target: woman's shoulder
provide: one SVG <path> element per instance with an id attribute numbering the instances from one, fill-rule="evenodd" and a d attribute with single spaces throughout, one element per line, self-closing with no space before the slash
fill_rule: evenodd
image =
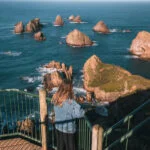
<path id="1" fill-rule="evenodd" d="M 71 105 L 69 106 L 73 105 L 72 106 L 76 105 L 80 105 L 73 99 L 67 99 L 64 103 L 64 105 Z"/>

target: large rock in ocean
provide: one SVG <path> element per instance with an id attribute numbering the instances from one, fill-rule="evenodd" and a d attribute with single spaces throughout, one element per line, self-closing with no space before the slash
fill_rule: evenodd
<path id="1" fill-rule="evenodd" d="M 77 23 L 81 23 L 82 21 L 80 16 L 77 16 L 73 18 L 72 21 L 73 22 Z"/>
<path id="2" fill-rule="evenodd" d="M 93 28 L 94 31 L 96 32 L 100 32 L 106 34 L 110 32 L 108 28 L 104 22 L 103 21 L 99 21 Z"/>
<path id="3" fill-rule="evenodd" d="M 72 66 L 68 67 L 63 63 L 61 65 L 60 62 L 53 61 L 51 62 L 43 67 L 46 67 L 44 68 L 54 69 L 54 68 L 58 70 L 51 73 L 49 73 L 44 76 L 44 80 L 43 82 L 45 89 L 48 89 L 46 90 L 50 91 L 53 89 L 51 88 L 58 87 L 62 84 L 63 81 L 67 81 L 72 82 L 72 76 L 73 70 Z"/>
<path id="4" fill-rule="evenodd" d="M 61 69 L 62 69 L 61 64 L 61 63 L 56 61 L 52 61 L 50 62 L 46 65 L 43 67 L 48 68 L 54 69 L 52 68 Z"/>
<path id="5" fill-rule="evenodd" d="M 133 93 L 139 90 L 145 90 L 150 89 L 150 80 L 149 80 L 137 75 L 133 75 L 129 72 L 122 68 L 114 65 L 108 64 L 103 63 L 96 55 L 94 55 L 88 59 L 84 65 L 83 69 L 84 75 L 84 88 L 89 92 L 93 93 L 96 99 L 100 101 L 107 101 L 111 102 L 116 100 L 121 97 L 132 94 Z"/>
<path id="6" fill-rule="evenodd" d="M 132 43 L 130 47 L 130 52 L 133 54 L 138 56 L 143 59 L 150 59 L 150 33 L 145 31 L 142 31 L 138 33 L 136 37 L 132 42 Z"/>
<path id="7" fill-rule="evenodd" d="M 40 30 L 42 25 L 40 23 L 40 19 L 38 18 L 36 18 L 30 21 L 29 22 L 26 26 L 26 32 L 36 32 Z"/>
<path id="8" fill-rule="evenodd" d="M 15 33 L 23 33 L 24 31 L 24 27 L 23 22 L 19 22 L 15 25 L 14 32 Z"/>
<path id="9" fill-rule="evenodd" d="M 71 21 L 75 18 L 74 14 L 73 16 L 72 14 L 68 19 Z"/>
<path id="10" fill-rule="evenodd" d="M 38 41 L 41 41 L 46 40 L 46 39 L 43 33 L 39 31 L 40 32 L 35 33 L 34 35 L 34 39 Z"/>
<path id="11" fill-rule="evenodd" d="M 83 47 L 86 46 L 91 46 L 93 43 L 88 36 L 87 36 L 83 33 L 76 29 L 75 29 L 67 35 L 66 39 L 66 43 L 71 46 Z"/>
<path id="12" fill-rule="evenodd" d="M 59 26 L 63 26 L 64 24 L 64 22 L 61 16 L 59 15 L 58 14 L 55 20 L 54 25 Z"/>

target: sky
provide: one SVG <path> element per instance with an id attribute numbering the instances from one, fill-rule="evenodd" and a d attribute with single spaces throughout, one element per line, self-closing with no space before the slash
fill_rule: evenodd
<path id="1" fill-rule="evenodd" d="M 122 2 L 126 1 L 131 2 L 141 2 L 146 1 L 150 2 L 150 0 L 0 0 L 1 1 L 12 1 L 10 2 L 16 1 L 20 1 L 18 2 L 25 1 L 29 1 L 27 2 L 32 1 L 42 1 L 40 2 L 46 1 L 50 1 L 48 2 L 55 1 L 64 1 L 68 2 L 66 1 L 71 2 L 94 2 L 92 1 L 101 2 L 103 1 L 104 2 L 108 1 L 109 3 L 109 1 L 112 2 L 112 1 L 117 2 Z"/>

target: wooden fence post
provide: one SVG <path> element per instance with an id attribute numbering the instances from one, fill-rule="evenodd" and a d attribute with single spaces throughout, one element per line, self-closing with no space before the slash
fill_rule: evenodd
<path id="1" fill-rule="evenodd" d="M 92 129 L 92 150 L 102 150 L 103 146 L 103 128 L 97 124 L 98 125 L 94 125 Z"/>
<path id="2" fill-rule="evenodd" d="M 48 139 L 47 134 L 47 123 L 48 113 L 46 99 L 46 91 L 44 89 L 40 89 L 39 92 L 39 96 L 40 108 L 40 112 L 41 126 L 41 130 L 42 144 L 42 150 L 48 150 L 48 141 L 47 137 Z"/>
<path id="3" fill-rule="evenodd" d="M 100 126 L 99 125 L 98 138 L 98 149 L 96 150 L 102 150 L 103 148 L 103 135 L 104 129 Z"/>

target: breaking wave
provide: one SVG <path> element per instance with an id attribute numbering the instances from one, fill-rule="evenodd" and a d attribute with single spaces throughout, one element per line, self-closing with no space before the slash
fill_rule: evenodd
<path id="1" fill-rule="evenodd" d="M 59 69 L 53 68 L 40 67 L 36 70 L 43 75 L 41 76 L 43 76 L 47 73 L 52 73 L 56 71 L 60 71 L 61 72 L 63 70 Z"/>
<path id="2" fill-rule="evenodd" d="M 53 26 L 58 27 L 59 26 L 63 26 L 61 25 L 54 25 L 53 23 Z"/>
<path id="3" fill-rule="evenodd" d="M 82 95 L 86 95 L 86 90 L 82 88 L 78 87 L 73 87 L 74 94 Z"/>
<path id="4" fill-rule="evenodd" d="M 93 41 L 93 45 L 91 46 L 98 46 L 98 45 L 97 41 Z"/>
<path id="5" fill-rule="evenodd" d="M 111 34 L 112 33 L 121 32 L 121 30 L 117 29 L 110 29 Z"/>
<path id="6" fill-rule="evenodd" d="M 118 29 L 110 29 L 110 32 L 113 33 L 121 32 L 122 33 L 129 33 L 132 32 L 128 29 L 122 29 L 124 30 Z"/>
<path id="7" fill-rule="evenodd" d="M 64 39 L 67 37 L 65 36 L 60 37 L 63 39 Z"/>
<path id="8" fill-rule="evenodd" d="M 126 55 L 125 58 L 130 59 L 131 58 L 138 59 L 139 57 L 135 55 Z"/>
<path id="9" fill-rule="evenodd" d="M 5 51 L 7 52 L 0 52 L 0 55 L 13 56 L 19 56 L 23 53 L 21 52 L 9 51 Z"/>
<path id="10" fill-rule="evenodd" d="M 85 24 L 89 22 L 79 22 L 81 23 L 77 22 L 69 22 L 72 24 Z"/>
<path id="11" fill-rule="evenodd" d="M 36 77 L 32 77 L 26 76 L 25 77 L 21 77 L 21 79 L 28 82 L 29 83 L 33 83 L 37 81 L 42 81 L 42 77 L 40 76 Z"/>

